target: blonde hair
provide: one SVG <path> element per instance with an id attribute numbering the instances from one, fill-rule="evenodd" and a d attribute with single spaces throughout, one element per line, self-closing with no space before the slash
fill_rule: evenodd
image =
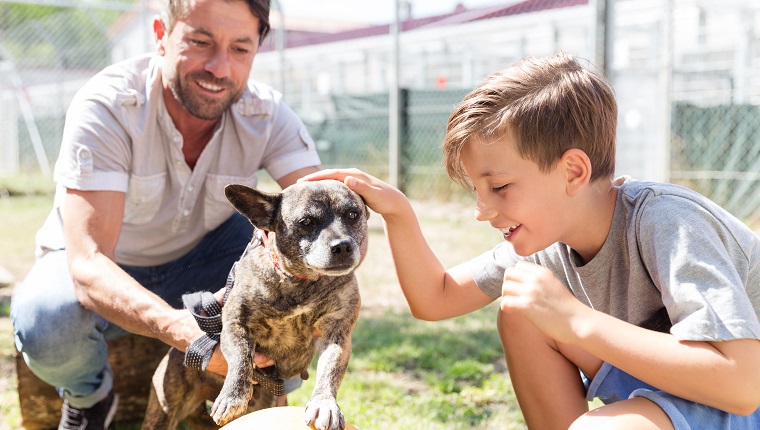
<path id="1" fill-rule="evenodd" d="M 471 140 L 495 141 L 510 133 L 516 140 L 518 153 L 524 158 L 536 162 L 542 172 L 548 172 L 568 149 L 577 148 L 588 154 L 592 167 L 591 180 L 613 177 L 615 167 L 615 146 L 617 107 L 612 88 L 602 77 L 582 66 L 573 56 L 562 52 L 552 57 L 523 59 L 507 69 L 493 74 L 466 96 L 454 109 L 449 118 L 443 148 L 447 174 L 455 181 L 467 187 L 471 186 L 459 158 L 463 147 Z"/>

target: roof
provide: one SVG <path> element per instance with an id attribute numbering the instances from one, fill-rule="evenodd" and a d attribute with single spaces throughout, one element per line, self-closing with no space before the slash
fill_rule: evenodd
<path id="1" fill-rule="evenodd" d="M 523 0 L 504 5 L 491 6 L 473 9 L 467 9 L 459 4 L 452 13 L 422 18 L 411 18 L 401 22 L 401 31 L 409 31 L 424 28 L 440 27 L 490 19 L 582 5 L 587 5 L 589 0 Z M 286 37 L 286 48 L 293 48 L 385 35 L 390 33 L 390 24 L 383 24 L 348 30 L 326 33 L 288 30 Z M 276 44 L 275 29 L 260 47 L 259 52 L 274 51 Z"/>

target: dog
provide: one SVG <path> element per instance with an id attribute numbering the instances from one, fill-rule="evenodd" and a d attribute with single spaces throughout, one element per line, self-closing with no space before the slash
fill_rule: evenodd
<path id="1" fill-rule="evenodd" d="M 240 184 L 226 185 L 225 195 L 235 208 L 250 220 L 257 232 L 247 250 L 235 265 L 233 282 L 221 311 L 221 350 L 228 364 L 227 378 L 207 371 L 199 371 L 182 365 L 186 355 L 172 347 L 155 372 L 143 429 L 175 429 L 180 421 L 218 393 L 210 415 L 220 427 L 247 412 L 274 406 L 275 396 L 263 388 L 265 380 L 253 362 L 254 352 L 261 352 L 275 361 L 276 378 L 287 379 L 299 375 L 304 376 L 318 349 L 319 355 L 315 387 L 305 409 L 305 422 L 320 430 L 344 429 L 345 422 L 336 400 L 336 395 L 346 371 L 351 351 L 351 334 L 360 311 L 360 296 L 354 271 L 360 263 L 367 236 L 368 209 L 360 196 L 336 180 L 298 182 L 279 193 L 266 193 Z M 253 384 L 254 379 L 263 384 Z"/>

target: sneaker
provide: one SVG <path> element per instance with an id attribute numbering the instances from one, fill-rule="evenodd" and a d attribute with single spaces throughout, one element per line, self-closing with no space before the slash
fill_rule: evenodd
<path id="1" fill-rule="evenodd" d="M 65 399 L 62 409 L 62 414 L 58 430 L 104 430 L 108 428 L 114 417 L 118 406 L 118 397 L 111 391 L 106 398 L 88 409 L 80 409 L 73 407 Z"/>

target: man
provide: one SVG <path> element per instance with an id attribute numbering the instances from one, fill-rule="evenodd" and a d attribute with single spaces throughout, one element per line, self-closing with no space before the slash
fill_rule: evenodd
<path id="1" fill-rule="evenodd" d="M 252 227 L 224 198 L 223 187 L 229 183 L 257 184 L 256 172 L 263 167 L 284 188 L 306 174 L 318 170 L 319 158 L 304 125 L 271 88 L 247 82 L 256 51 L 269 30 L 269 0 L 167 0 L 162 16 L 153 22 L 157 53 L 128 60 L 105 69 L 80 90 L 68 111 L 59 160 L 56 165 L 57 191 L 53 210 L 37 236 L 37 262 L 13 298 L 12 313 L 17 346 L 33 373 L 57 388 L 64 401 L 60 428 L 107 429 L 116 409 L 105 341 L 128 332 L 153 337 L 183 351 L 203 334 L 188 310 L 181 309 L 181 294 L 205 290 L 219 291 L 224 285 L 229 269 L 251 239 Z M 217 347 L 207 369 L 224 374 L 227 366 Z M 257 357 L 257 365 L 272 364 L 266 357 Z"/>

